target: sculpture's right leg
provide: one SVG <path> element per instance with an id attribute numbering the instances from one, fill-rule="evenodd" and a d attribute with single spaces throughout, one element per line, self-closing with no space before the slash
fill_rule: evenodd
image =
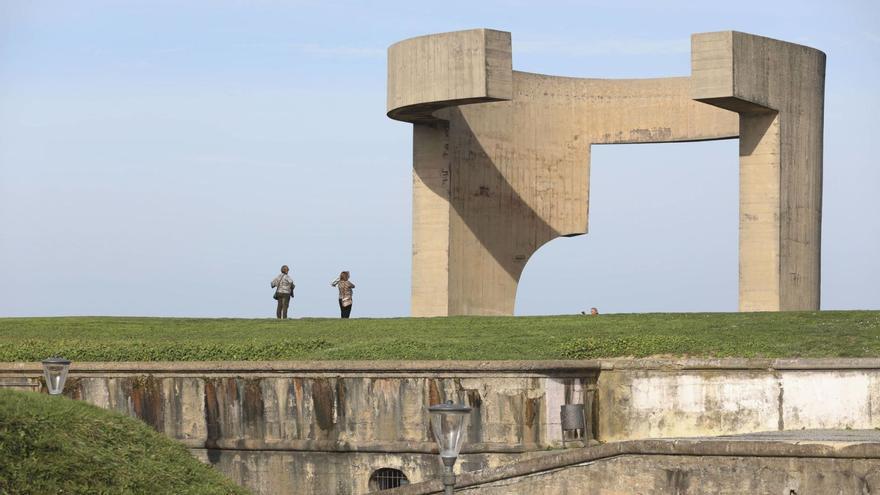
<path id="1" fill-rule="evenodd" d="M 744 33 L 728 32 L 694 34 L 692 41 L 692 95 L 694 99 L 740 114 L 740 311 L 817 311 L 820 306 L 820 267 L 825 54 L 812 48 Z"/>

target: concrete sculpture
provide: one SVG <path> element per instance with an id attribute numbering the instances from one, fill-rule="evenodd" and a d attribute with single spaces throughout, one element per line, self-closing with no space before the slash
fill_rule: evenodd
<path id="1" fill-rule="evenodd" d="M 512 71 L 511 33 L 479 29 L 418 37 L 393 44 L 388 51 L 388 117 L 413 124 L 413 248 L 412 315 L 510 315 L 513 311 L 518 281 L 527 260 L 542 245 L 557 237 L 585 234 L 588 229 L 590 148 L 592 144 L 675 142 L 740 138 L 740 178 L 739 307 L 741 311 L 815 310 L 819 309 L 824 87 L 825 55 L 821 51 L 787 42 L 731 31 L 692 35 L 692 76 L 635 80 L 578 79 Z"/>

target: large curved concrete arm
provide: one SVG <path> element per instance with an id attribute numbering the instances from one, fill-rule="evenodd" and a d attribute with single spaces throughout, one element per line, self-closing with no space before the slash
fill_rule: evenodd
<path id="1" fill-rule="evenodd" d="M 512 96 L 512 58 L 510 33 L 486 29 L 477 29 L 417 37 L 399 42 L 388 48 L 387 115 L 393 119 L 415 123 L 435 121 L 434 112 L 440 108 L 475 103 L 510 100 Z"/>

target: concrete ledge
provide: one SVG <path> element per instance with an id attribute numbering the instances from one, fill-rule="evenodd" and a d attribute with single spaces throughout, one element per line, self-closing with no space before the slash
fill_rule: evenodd
<path id="1" fill-rule="evenodd" d="M 80 374 L 103 373 L 126 373 L 139 372 L 177 374 L 191 374 L 270 373 L 380 373 L 384 375 L 391 373 L 452 373 L 457 374 L 496 372 L 513 372 L 519 375 L 530 372 L 541 374 L 549 372 L 568 371 L 577 372 L 586 370 L 595 371 L 602 369 L 600 361 L 586 360 L 557 360 L 551 361 L 242 361 L 190 362 L 186 361 L 166 362 L 72 362 L 71 372 Z M 0 363 L 0 374 L 42 374 L 42 364 L 37 363 Z"/>
<path id="2" fill-rule="evenodd" d="M 482 373 L 513 372 L 519 375 L 531 373 L 538 375 L 550 372 L 576 372 L 610 370 L 652 370 L 656 371 L 707 370 L 867 370 L 880 369 L 880 358 L 763 359 L 731 358 L 706 359 L 702 358 L 622 358 L 618 359 L 583 360 L 506 361 L 229 361 L 207 362 L 72 362 L 71 372 L 79 374 L 124 373 L 138 372 L 188 375 L 195 373 L 202 375 L 240 373 L 383 373 L 432 373 L 477 374 Z M 38 362 L 26 363 L 0 363 L 0 375 L 42 375 L 42 365 Z"/>
<path id="3" fill-rule="evenodd" d="M 567 467 L 624 456 L 636 455 L 645 456 L 673 456 L 787 458 L 880 459 L 880 432 L 872 430 L 865 432 L 867 439 L 862 443 L 844 443 L 838 444 L 786 441 L 741 440 L 734 437 L 700 438 L 696 439 L 661 439 L 615 442 L 593 447 L 549 454 L 498 468 L 476 472 L 459 474 L 455 488 L 464 488 L 561 469 Z M 425 495 L 443 492 L 443 485 L 439 479 L 406 486 L 381 492 L 390 495 Z"/>
<path id="4" fill-rule="evenodd" d="M 602 370 L 654 370 L 658 371 L 669 370 L 673 371 L 684 370 L 861 370 L 880 369 L 880 359 L 876 358 L 703 358 L 662 359 L 648 358 L 633 359 L 623 358 L 598 360 Z"/>

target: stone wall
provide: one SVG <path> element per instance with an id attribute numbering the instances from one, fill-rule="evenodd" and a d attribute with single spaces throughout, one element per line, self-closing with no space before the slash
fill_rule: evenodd
<path id="1" fill-rule="evenodd" d="M 655 361 L 646 360 L 609 362 L 599 375 L 596 418 L 598 438 L 605 441 L 683 436 L 723 435 L 763 431 L 826 428 L 852 429 L 880 427 L 880 360 L 729 360 Z"/>
<path id="2" fill-rule="evenodd" d="M 451 398 L 474 408 L 459 469 L 464 472 L 495 468 L 561 447 L 560 405 L 585 404 L 589 437 L 602 441 L 732 434 L 759 431 L 810 428 L 880 428 L 880 359 L 812 360 L 621 360 L 528 362 L 442 362 L 96 363 L 74 363 L 65 392 L 68 396 L 135 416 L 191 448 L 195 454 L 259 493 L 355 494 L 368 492 L 370 473 L 384 467 L 399 469 L 413 482 L 435 478 L 440 469 L 425 407 Z M 42 386 L 39 363 L 0 364 L 0 386 L 39 390 Z"/>
<path id="3" fill-rule="evenodd" d="M 455 493 L 490 495 L 554 495 L 574 493 L 581 495 L 814 495 L 856 495 L 876 493 L 880 488 L 880 433 L 873 431 L 853 431 L 849 438 L 835 438 L 832 431 L 827 441 L 815 440 L 822 432 L 792 435 L 788 438 L 761 439 L 760 435 L 754 437 L 692 440 L 646 440 L 611 443 L 587 449 L 577 449 L 558 454 L 549 454 L 500 468 L 458 476 Z M 443 488 L 438 479 L 385 492 L 389 495 L 428 495 L 442 493 Z"/>
<path id="4" fill-rule="evenodd" d="M 483 495 L 540 494 L 553 495 L 569 493 L 584 495 L 600 495 L 637 493 L 661 495 L 826 494 L 850 494 L 873 493 L 880 488 L 880 472 L 877 459 L 853 459 L 730 457 L 708 459 L 685 456 L 625 456 L 598 463 L 581 465 L 566 469 L 474 487 L 459 491 L 466 494 L 477 493 Z"/>
<path id="5" fill-rule="evenodd" d="M 214 465 L 240 483 L 260 493 L 337 494 L 365 493 L 371 473 L 382 467 L 400 469 L 413 483 L 436 475 L 440 468 L 426 407 L 450 399 L 473 407 L 461 469 L 472 471 L 498 466 L 559 445 L 561 438 L 559 410 L 562 404 L 585 403 L 591 408 L 597 373 L 595 367 L 576 362 L 436 363 L 235 363 L 74 363 L 65 390 L 66 396 L 135 416 L 191 448 L 196 455 Z M 0 383 L 19 388 L 41 388 L 38 364 L 0 364 Z"/>

